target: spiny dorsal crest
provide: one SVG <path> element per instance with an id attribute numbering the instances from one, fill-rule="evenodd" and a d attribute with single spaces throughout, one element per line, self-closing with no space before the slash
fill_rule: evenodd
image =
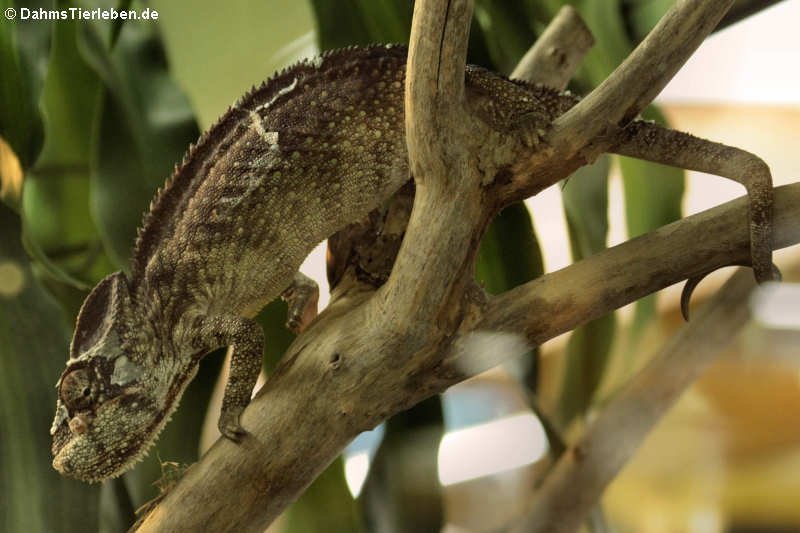
<path id="1" fill-rule="evenodd" d="M 291 98 L 292 94 L 282 93 L 290 84 L 300 88 L 309 77 L 335 73 L 345 65 L 383 57 L 406 58 L 407 50 L 404 46 L 392 45 L 378 45 L 365 48 L 353 47 L 330 51 L 316 58 L 302 61 L 277 73 L 258 87 L 252 89 L 227 110 L 207 132 L 202 135 L 196 144 L 190 146 L 181 163 L 151 203 L 149 211 L 144 217 L 142 228 L 138 235 L 132 256 L 132 284 L 136 284 L 142 279 L 147 263 L 160 242 L 172 232 L 177 216 L 192 197 L 206 177 L 208 165 L 217 159 L 216 154 L 227 149 L 226 138 L 234 131 L 241 120 L 248 119 L 250 110 L 265 103 L 279 107 L 283 98 Z"/>

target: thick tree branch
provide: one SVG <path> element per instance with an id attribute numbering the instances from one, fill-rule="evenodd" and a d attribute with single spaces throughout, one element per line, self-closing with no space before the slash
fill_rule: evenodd
<path id="1" fill-rule="evenodd" d="M 389 279 L 377 292 L 363 284 L 337 298 L 292 344 L 278 368 L 244 413 L 241 423 L 249 433 L 241 443 L 220 439 L 143 520 L 137 531 L 264 531 L 358 433 L 408 407 L 541 342 L 676 281 L 748 257 L 747 207 L 743 199 L 682 221 L 489 300 L 473 281 L 473 261 L 484 228 L 497 206 L 483 184 L 491 182 L 500 170 L 476 159 L 490 133 L 487 126 L 464 111 L 463 72 L 470 0 L 420 0 L 416 6 L 406 87 L 406 115 L 410 162 L 416 184 L 416 196 L 407 231 Z M 780 246 L 800 241 L 800 185 L 780 188 L 776 203 L 775 242 Z M 563 178 L 582 162 L 576 154 L 564 159 L 553 150 L 541 149 L 531 167 L 541 181 Z M 683 13 L 693 9 L 709 13 L 702 1 L 680 2 L 678 30 L 706 26 Z M 635 69 L 659 71 L 660 51 L 653 49 L 654 59 L 637 56 Z M 502 339 L 504 349 L 475 350 L 476 344 Z M 625 73 L 620 84 L 634 90 L 633 101 L 642 97 Z M 675 45 L 670 50 L 679 55 L 687 51 Z"/>
<path id="2" fill-rule="evenodd" d="M 555 272 L 546 275 L 490 299 L 484 309 L 482 319 L 472 327 L 474 331 L 503 332 L 520 336 L 530 345 L 537 345 L 651 293 L 683 280 L 726 265 L 746 263 L 749 259 L 749 234 L 746 197 L 742 197 L 714 208 L 683 219 L 609 249 Z M 774 250 L 800 243 L 800 183 L 775 188 Z M 455 349 L 439 368 L 439 373 L 449 385 L 506 361 L 507 355 L 492 350 L 482 351 Z"/>
<path id="3" fill-rule="evenodd" d="M 688 324 L 683 327 L 642 370 L 620 391 L 591 424 L 582 438 L 562 455 L 536 494 L 532 507 L 514 531 L 520 533 L 571 533 L 578 530 L 597 503 L 606 487 L 633 455 L 649 432 L 677 400 L 683 391 L 703 373 L 724 347 L 734 339 L 749 318 L 749 296 L 755 285 L 751 272 L 740 268 Z"/>
<path id="4" fill-rule="evenodd" d="M 566 4 L 560 10 L 541 35 L 520 61 L 511 74 L 511 79 L 519 79 L 541 84 L 563 90 L 578 67 L 581 61 L 594 43 L 594 38 L 575 8 Z"/>
<path id="5" fill-rule="evenodd" d="M 471 131 L 466 125 L 472 123 L 464 107 L 464 76 L 469 24 L 472 12 L 471 0 L 422 0 L 416 3 L 411 32 L 405 90 L 406 132 L 409 154 L 409 165 L 416 184 L 416 197 L 404 241 L 389 279 L 380 291 L 376 312 L 381 313 L 389 324 L 401 329 L 428 328 L 440 311 L 452 286 L 474 233 L 474 228 L 463 220 L 481 220 L 482 206 L 475 192 L 479 181 L 470 167 Z M 426 336 L 418 331 L 411 335 L 422 339 Z M 407 329 L 396 333 L 402 335 L 409 333 Z"/>

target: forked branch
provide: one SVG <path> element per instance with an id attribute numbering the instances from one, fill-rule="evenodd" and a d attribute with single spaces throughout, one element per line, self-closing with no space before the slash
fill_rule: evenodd
<path id="1" fill-rule="evenodd" d="M 290 347 L 280 365 L 244 413 L 242 423 L 249 433 L 241 444 L 220 439 L 138 526 L 138 531 L 264 531 L 360 431 L 374 427 L 389 416 L 513 356 L 529 344 L 537 344 L 672 283 L 748 257 L 747 205 L 742 199 L 679 222 L 490 299 L 474 285 L 472 262 L 484 228 L 497 206 L 484 187 L 471 149 L 484 142 L 463 105 L 463 68 L 471 6 L 470 0 L 419 0 L 416 5 L 407 79 L 407 137 L 417 192 L 407 232 L 388 282 L 376 291 L 363 289 L 336 299 Z M 580 147 L 564 160 L 557 150 L 541 150 L 530 168 L 537 171 L 535 187 L 542 188 L 549 177 L 557 182 L 582 162 L 579 152 L 593 137 L 585 139 L 579 119 L 592 109 L 600 113 L 619 104 L 608 117 L 593 118 L 589 128 L 601 135 L 607 123 L 617 124 L 662 86 L 721 17 L 729 2 L 689 0 L 679 2 L 655 37 L 622 66 L 605 89 L 591 93 L 588 105 L 562 121 L 552 133 L 562 148 Z M 800 185 L 781 188 L 776 198 L 775 246 L 800 242 Z M 475 350 L 473 341 L 486 333 L 522 339 L 508 344 L 508 350 Z M 629 79 L 646 71 L 646 81 Z M 665 45 L 669 57 L 652 45 Z M 683 33 L 694 45 L 681 43 Z"/>

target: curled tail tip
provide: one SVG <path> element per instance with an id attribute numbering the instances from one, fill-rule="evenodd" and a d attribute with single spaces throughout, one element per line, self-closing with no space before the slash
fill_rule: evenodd
<path id="1" fill-rule="evenodd" d="M 680 301 L 681 314 L 686 322 L 688 322 L 690 318 L 690 303 L 692 294 L 697 286 L 710 272 L 706 272 L 698 276 L 688 278 L 682 290 Z"/>

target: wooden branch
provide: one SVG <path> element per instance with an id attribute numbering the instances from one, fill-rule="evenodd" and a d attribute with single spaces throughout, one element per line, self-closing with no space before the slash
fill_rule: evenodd
<path id="1" fill-rule="evenodd" d="M 474 224 L 485 218 L 478 191 L 479 178 L 470 167 L 470 152 L 474 143 L 473 133 L 468 126 L 474 122 L 464 109 L 464 74 L 472 0 L 422 0 L 415 4 L 407 67 L 405 98 L 406 133 L 409 153 L 409 165 L 416 184 L 416 195 L 410 221 L 392 273 L 380 292 L 375 310 L 398 335 L 406 335 L 405 328 L 429 328 L 441 310 L 457 276 L 474 235 Z M 412 337 L 426 337 L 417 332 Z"/>
<path id="2" fill-rule="evenodd" d="M 735 338 L 749 318 L 749 296 L 755 285 L 751 272 L 740 268 L 694 318 L 679 331 L 645 367 L 618 393 L 593 422 L 581 439 L 562 455 L 535 495 L 533 505 L 519 525 L 513 531 L 520 533 L 571 533 L 579 529 L 599 500 L 606 487 L 633 455 L 649 432 L 677 400 L 683 391 L 703 373 L 724 347 Z"/>
<path id="3" fill-rule="evenodd" d="M 674 224 L 489 300 L 474 283 L 473 260 L 484 228 L 497 206 L 484 187 L 500 169 L 474 159 L 488 137 L 489 127 L 464 112 L 463 71 L 471 4 L 469 0 L 419 0 L 416 5 L 406 85 L 406 115 L 410 162 L 416 185 L 416 196 L 406 235 L 388 280 L 377 292 L 362 286 L 339 297 L 294 341 L 277 369 L 244 413 L 241 421 L 248 434 L 239 445 L 221 438 L 140 523 L 137 531 L 263 531 L 358 434 L 402 410 L 543 341 L 678 280 L 748 257 L 747 206 L 743 199 Z M 776 196 L 775 241 L 778 246 L 800 242 L 800 185 L 781 188 Z M 563 160 L 554 150 L 540 150 L 537 156 L 544 181 L 580 164 L 577 156 Z M 502 340 L 504 349 L 480 350 L 478 344 Z M 681 2 L 682 9 L 709 11 L 692 0 Z M 656 71 L 662 57 L 657 49 L 648 69 Z M 694 27 L 685 21 L 676 28 Z"/>
<path id="4" fill-rule="evenodd" d="M 416 5 L 409 56 L 406 93 L 406 117 L 410 164 L 416 181 L 416 197 L 408 228 L 392 274 L 378 293 L 367 291 L 337 299 L 291 346 L 278 368 L 241 417 L 248 434 L 239 445 L 221 438 L 145 518 L 135 527 L 136 531 L 263 531 L 311 482 L 357 434 L 433 393 L 420 386 L 411 395 L 409 378 L 425 360 L 410 360 L 426 347 L 438 346 L 448 323 L 455 327 L 458 310 L 463 292 L 458 285 L 471 271 L 468 257 L 475 249 L 486 218 L 481 201 L 480 177 L 470 160 L 475 129 L 463 106 L 465 57 L 471 10 L 471 0 L 420 0 Z"/>
<path id="5" fill-rule="evenodd" d="M 338 300 L 292 345 L 282 363 L 245 412 L 242 425 L 251 433 L 240 446 L 221 438 L 198 463 L 189 468 L 184 478 L 143 521 L 138 531 L 174 531 L 177 523 L 182 531 L 263 531 L 340 452 L 360 431 L 371 428 L 389 416 L 478 373 L 526 351 L 529 342 L 542 342 L 612 309 L 631 302 L 692 273 L 680 273 L 680 269 L 705 268 L 746 257 L 749 243 L 746 220 L 747 206 L 743 197 L 711 210 L 680 221 L 496 297 L 485 303 L 477 293 L 466 294 L 477 315 L 465 318 L 462 332 L 450 342 L 435 342 L 419 350 L 411 359 L 403 351 L 419 342 L 397 343 L 381 334 L 386 326 L 375 321 L 369 293 Z M 776 189 L 775 241 L 777 248 L 800 242 L 800 183 Z M 667 250 L 685 250 L 675 262 L 662 260 Z M 610 287 L 607 291 L 598 291 L 597 285 Z M 498 349 L 497 338 L 505 349 Z"/>
<path id="6" fill-rule="evenodd" d="M 601 140 L 605 137 L 611 137 L 641 112 L 670 80 L 710 32 L 715 28 L 734 0 L 679 0 L 664 16 L 650 33 L 609 77 L 569 111 L 554 121 L 549 141 L 555 152 L 566 158 L 581 152 L 589 162 L 606 149 Z"/>
<path id="7" fill-rule="evenodd" d="M 727 265 L 748 262 L 749 256 L 748 204 L 745 196 L 725 204 L 683 219 L 594 255 L 558 271 L 548 274 L 490 299 L 483 309 L 482 319 L 472 326 L 472 331 L 513 334 L 529 346 L 537 345 L 658 290 L 687 278 Z M 800 243 L 800 183 L 775 188 L 774 250 Z M 441 365 L 438 372 L 445 387 L 504 362 L 509 356 L 494 350 L 479 351 L 462 349 L 457 342 L 456 347 Z"/>
<path id="8" fill-rule="evenodd" d="M 520 61 L 511 74 L 511 79 L 519 79 L 541 84 L 563 90 L 594 42 L 593 36 L 575 8 L 566 4 L 560 10 L 541 35 Z"/>

